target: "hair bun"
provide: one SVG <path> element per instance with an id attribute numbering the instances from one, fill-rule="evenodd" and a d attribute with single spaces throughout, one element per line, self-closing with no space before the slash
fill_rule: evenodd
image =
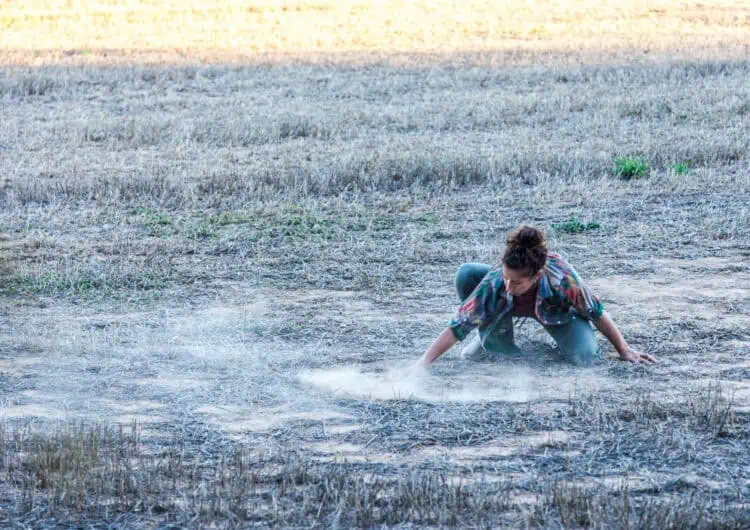
<path id="1" fill-rule="evenodd" d="M 535 228 L 527 226 L 523 226 L 509 235 L 507 241 L 507 245 L 512 248 L 525 249 L 531 249 L 545 246 L 545 238 L 543 232 Z"/>

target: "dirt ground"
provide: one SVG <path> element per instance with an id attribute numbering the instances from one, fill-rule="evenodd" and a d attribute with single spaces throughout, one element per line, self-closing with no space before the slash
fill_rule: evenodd
<path id="1" fill-rule="evenodd" d="M 515 502 L 491 521 L 514 525 L 531 518 L 550 484 L 572 484 L 615 497 L 628 490 L 635 515 L 653 498 L 677 514 L 725 511 L 712 517 L 723 523 L 746 512 L 748 488 L 748 415 L 750 411 L 748 312 L 747 224 L 738 223 L 730 238 L 714 238 L 703 223 L 747 219 L 747 194 L 712 192 L 667 196 L 614 183 L 608 192 L 585 198 L 603 226 L 595 232 L 551 235 L 554 245 L 578 265 L 630 342 L 660 358 L 658 366 L 628 366 L 611 358 L 589 370 L 567 366 L 541 328 L 527 321 L 519 329 L 519 342 L 529 355 L 493 363 L 470 363 L 450 351 L 425 378 L 410 377 L 408 367 L 444 326 L 457 306 L 451 275 L 461 261 L 492 260 L 503 231 L 520 221 L 562 219 L 579 209 L 558 204 L 535 205 L 533 192 L 507 204 L 485 187 L 420 200 L 397 214 L 385 214 L 386 206 L 407 196 L 384 195 L 370 207 L 393 221 L 393 227 L 323 240 L 280 237 L 256 260 L 237 251 L 215 252 L 222 242 L 209 239 L 174 264 L 176 280 L 158 289 L 122 288 L 99 294 L 96 285 L 79 293 L 65 288 L 19 286 L 5 297 L 0 365 L 3 384 L 2 414 L 7 430 L 53 431 L 82 420 L 139 426 L 141 443 L 155 452 L 178 442 L 209 459 L 239 445 L 265 454 L 296 455 L 308 466 L 345 464 L 350 472 L 401 480 L 419 471 L 468 484 L 502 482 Z M 60 225 L 37 224 L 32 232 L 54 239 L 85 230 L 77 216 L 50 214 L 60 206 L 15 210 L 66 221 Z M 339 216 L 353 205 L 317 200 L 312 208 L 318 217 Z M 440 515 L 409 515 L 400 522 L 452 524 Z M 41 259 L 49 246 L 22 245 L 21 260 Z M 144 513 L 130 523 L 153 524 L 165 516 Z M 414 211 L 436 213 L 430 223 L 414 222 Z M 566 516 L 543 514 L 541 527 Z M 479 219 L 466 216 L 472 204 L 485 214 Z M 455 524 L 486 524 L 467 515 Z M 106 236 L 95 242 L 89 237 L 87 249 L 106 244 Z M 611 201 L 612 191 L 636 200 Z M 626 222 L 642 211 L 637 229 Z M 25 221 L 5 215 L 6 226 Z M 172 510 L 178 520 L 191 510 Z M 291 522 L 310 521 L 311 512 Z M 695 505 L 674 505 L 689 497 Z M 703 215 L 691 215 L 698 203 Z M 226 522 L 225 516 L 203 516 Z"/>
<path id="2" fill-rule="evenodd" d="M 458 57 L 404 56 L 228 65 L 141 65 L 61 64 L 9 67 L 0 72 L 0 165 L 4 180 L 0 199 L 0 519 L 19 526 L 180 527 L 184 526 L 738 528 L 750 526 L 750 207 L 750 62 L 741 55 L 670 60 L 668 50 L 618 63 L 575 55 L 505 51 Z M 628 342 L 660 359 L 653 367 L 621 363 L 602 335 L 597 337 L 608 358 L 590 369 L 564 363 L 551 340 L 535 322 L 517 323 L 517 339 L 525 355 L 484 363 L 464 361 L 457 345 L 421 377 L 409 369 L 459 307 L 452 279 L 462 262 L 497 262 L 508 231 L 524 222 L 546 230 L 551 248 L 564 254 L 601 299 Z M 616 171 L 618 156 L 647 161 L 646 173 L 630 179 Z"/>

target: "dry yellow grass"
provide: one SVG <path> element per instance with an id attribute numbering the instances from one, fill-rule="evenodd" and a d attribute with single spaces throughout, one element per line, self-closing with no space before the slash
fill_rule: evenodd
<path id="1" fill-rule="evenodd" d="M 344 52 L 441 52 L 521 49 L 530 51 L 640 48 L 652 52 L 684 53 L 697 47 L 727 50 L 731 46 L 746 51 L 750 36 L 750 8 L 745 1 L 675 2 L 665 0 L 600 2 L 588 0 L 578 2 L 545 0 L 533 2 L 391 0 L 373 1 L 298 0 L 241 2 L 182 1 L 64 0 L 17 2 L 0 1 L 0 49 L 5 50 L 3 62 L 27 63 L 32 59 L 49 58 L 64 50 L 69 55 L 84 55 L 87 63 L 106 51 L 108 62 L 115 56 L 134 56 L 158 50 L 161 58 L 240 60 L 259 53 Z"/>
<path id="2" fill-rule="evenodd" d="M 0 2 L 0 137 L 0 514 L 14 527 L 80 526 L 109 527 L 297 527 L 750 528 L 750 337 L 747 324 L 750 313 L 750 83 L 748 8 L 738 2 L 535 2 L 485 3 L 413 2 L 255 2 L 250 9 L 236 2 L 52 2 Z M 660 358 L 658 366 L 640 367 L 609 361 L 585 371 L 565 364 L 543 329 L 528 321 L 515 336 L 528 356 L 477 365 L 450 352 L 425 379 L 397 378 L 447 324 L 459 302 L 452 281 L 461 262 L 497 260 L 507 230 L 526 223 L 547 229 L 551 247 L 570 259 L 602 299 L 629 343 Z M 648 171 L 625 174 L 619 160 Z"/>

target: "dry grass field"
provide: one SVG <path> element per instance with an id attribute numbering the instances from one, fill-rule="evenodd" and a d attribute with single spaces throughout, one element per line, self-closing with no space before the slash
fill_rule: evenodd
<path id="1" fill-rule="evenodd" d="M 750 9 L 743 0 L 723 0 L 675 2 L 668 0 L 558 1 L 550 0 L 498 2 L 491 0 L 261 0 L 245 1 L 167 0 L 0 0 L 0 55 L 6 63 L 90 63 L 103 64 L 145 62 L 192 64 L 199 61 L 245 64 L 265 55 L 284 61 L 296 56 L 308 61 L 363 62 L 362 52 L 379 56 L 400 52 L 432 55 L 431 62 L 442 59 L 456 65 L 457 53 L 485 51 L 502 62 L 530 52 L 532 63 L 538 63 L 542 56 L 567 52 L 595 61 L 615 55 L 630 63 L 632 51 L 674 59 L 695 59 L 696 53 L 722 59 L 734 54 L 747 56 Z"/>
<path id="2" fill-rule="evenodd" d="M 507 2 L 283 1 L 242 3 L 33 1 L 0 4 L 0 524 L 24 528 L 369 527 L 741 529 L 750 526 L 750 10 L 743 2 Z M 523 222 L 538 226 L 591 284 L 631 344 L 660 358 L 656 366 L 622 364 L 601 334 L 597 337 L 609 358 L 591 369 L 568 366 L 540 327 L 528 321 L 516 333 L 525 355 L 490 363 L 465 362 L 453 348 L 422 378 L 408 371 L 458 308 L 452 275 L 463 261 L 498 261 L 506 233 Z"/>

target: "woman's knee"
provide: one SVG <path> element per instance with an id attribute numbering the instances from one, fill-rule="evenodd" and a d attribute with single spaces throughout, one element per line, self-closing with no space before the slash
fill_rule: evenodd
<path id="1" fill-rule="evenodd" d="M 592 365 L 601 358 L 599 347 L 594 337 L 589 340 L 582 340 L 567 348 L 566 354 L 569 361 L 572 364 L 576 366 L 590 366 Z"/>
<path id="2" fill-rule="evenodd" d="M 489 265 L 477 263 L 464 263 L 457 270 L 455 278 L 455 285 L 458 296 L 461 301 L 465 300 L 473 291 L 490 269 Z"/>

